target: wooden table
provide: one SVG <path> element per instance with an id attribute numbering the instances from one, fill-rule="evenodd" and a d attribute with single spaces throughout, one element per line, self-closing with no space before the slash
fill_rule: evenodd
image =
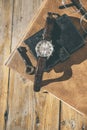
<path id="1" fill-rule="evenodd" d="M 86 71 L 87 67 L 87 45 L 85 42 L 85 46 L 73 54 L 71 56 L 68 60 L 55 66 L 50 72 L 45 72 L 43 78 L 43 85 L 42 89 L 43 91 L 46 90 L 50 92 L 55 95 L 55 96 L 68 104 L 83 114 L 87 115 L 87 69 Z M 65 13 L 69 15 L 74 23 L 81 34 L 83 34 L 83 32 L 80 26 L 79 22 L 79 18 L 81 17 L 80 13 L 71 13 L 70 11 L 72 8 L 62 10 L 58 9 L 58 4 L 59 6 L 60 2 L 56 0 L 44 0 L 39 10 L 29 24 L 26 31 L 24 35 L 18 44 L 16 48 L 21 45 L 21 46 L 25 46 L 23 42 L 24 40 L 36 32 L 43 28 L 45 22 L 46 16 L 48 11 L 59 13 L 61 15 Z M 16 49 L 11 53 L 11 54 L 6 64 L 11 68 L 12 68 L 27 78 L 32 81 L 34 81 L 34 76 L 28 75 L 25 72 L 25 66 Z M 36 61 L 30 52 L 29 50 L 28 53 L 29 57 L 32 62 L 32 64 L 36 66 Z M 85 1 L 87 0 L 83 0 Z"/>

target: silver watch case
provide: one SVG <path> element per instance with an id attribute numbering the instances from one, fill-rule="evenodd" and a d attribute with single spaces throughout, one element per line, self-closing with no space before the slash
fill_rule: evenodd
<path id="1" fill-rule="evenodd" d="M 37 57 L 41 56 L 39 57 L 45 57 L 49 58 L 52 54 L 54 50 L 54 48 L 52 44 L 52 41 L 42 40 L 39 42 L 38 43 L 35 48 L 36 54 L 37 52 Z"/>

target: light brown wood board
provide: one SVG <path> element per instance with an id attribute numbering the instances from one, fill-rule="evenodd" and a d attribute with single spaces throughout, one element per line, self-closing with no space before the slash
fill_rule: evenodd
<path id="1" fill-rule="evenodd" d="M 8 108 L 7 102 L 8 94 L 7 95 L 8 89 L 8 84 L 9 80 L 8 82 L 9 76 L 9 67 L 8 69 L 5 65 L 5 62 L 7 58 L 10 54 L 10 49 L 11 39 L 12 23 L 12 9 L 13 5 L 12 0 L 5 1 L 1 0 L 3 1 L 0 1 L 0 130 L 5 130 L 6 126 L 6 114 L 5 116 L 6 111 Z"/>
<path id="2" fill-rule="evenodd" d="M 68 60 L 55 66 L 54 70 L 53 68 L 49 73 L 44 73 L 43 80 L 43 85 L 42 90 L 46 90 L 50 92 L 56 96 L 58 98 L 70 105 L 80 112 L 87 115 L 87 75 L 86 67 L 87 65 L 87 60 L 86 62 L 87 54 L 86 56 L 87 45 L 85 45 L 85 46 L 73 54 L 71 56 Z M 83 34 L 83 32 L 79 23 L 79 18 L 81 17 L 80 13 L 71 13 L 70 9 L 65 9 L 61 11 L 62 10 L 58 9 L 58 5 L 60 5 L 60 1 L 54 0 L 45 0 L 42 4 L 41 8 L 40 9 L 35 16 L 32 22 L 28 25 L 27 30 L 22 38 L 19 42 L 17 46 L 17 47 L 21 45 L 21 46 L 25 46 L 23 42 L 24 40 L 42 28 L 43 28 L 45 22 L 46 16 L 48 11 L 59 13 L 61 15 L 65 13 L 69 15 L 73 21 L 80 33 Z M 25 72 L 25 66 L 16 49 L 15 49 L 9 58 L 7 62 L 7 65 L 20 73 L 25 77 L 32 81 L 34 81 L 34 76 L 27 75 Z M 36 66 L 36 61 L 30 52 L 28 51 L 29 58 L 31 59 L 33 65 Z"/>

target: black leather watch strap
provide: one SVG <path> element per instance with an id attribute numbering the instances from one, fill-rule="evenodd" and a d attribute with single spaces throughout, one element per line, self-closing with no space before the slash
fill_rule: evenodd
<path id="1" fill-rule="evenodd" d="M 34 87 L 34 91 L 38 92 L 39 90 L 40 92 L 41 85 L 42 81 L 41 83 L 42 79 L 44 70 L 46 63 L 46 59 L 48 58 L 44 57 L 38 57 L 38 60 L 35 74 Z"/>

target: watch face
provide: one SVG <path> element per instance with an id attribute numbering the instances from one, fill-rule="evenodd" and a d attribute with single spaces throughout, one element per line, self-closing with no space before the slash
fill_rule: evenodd
<path id="1" fill-rule="evenodd" d="M 53 49 L 52 41 L 43 40 L 39 42 L 36 46 L 35 51 L 36 49 L 37 56 L 43 57 L 47 57 L 48 58 L 52 55 L 54 48 Z"/>

